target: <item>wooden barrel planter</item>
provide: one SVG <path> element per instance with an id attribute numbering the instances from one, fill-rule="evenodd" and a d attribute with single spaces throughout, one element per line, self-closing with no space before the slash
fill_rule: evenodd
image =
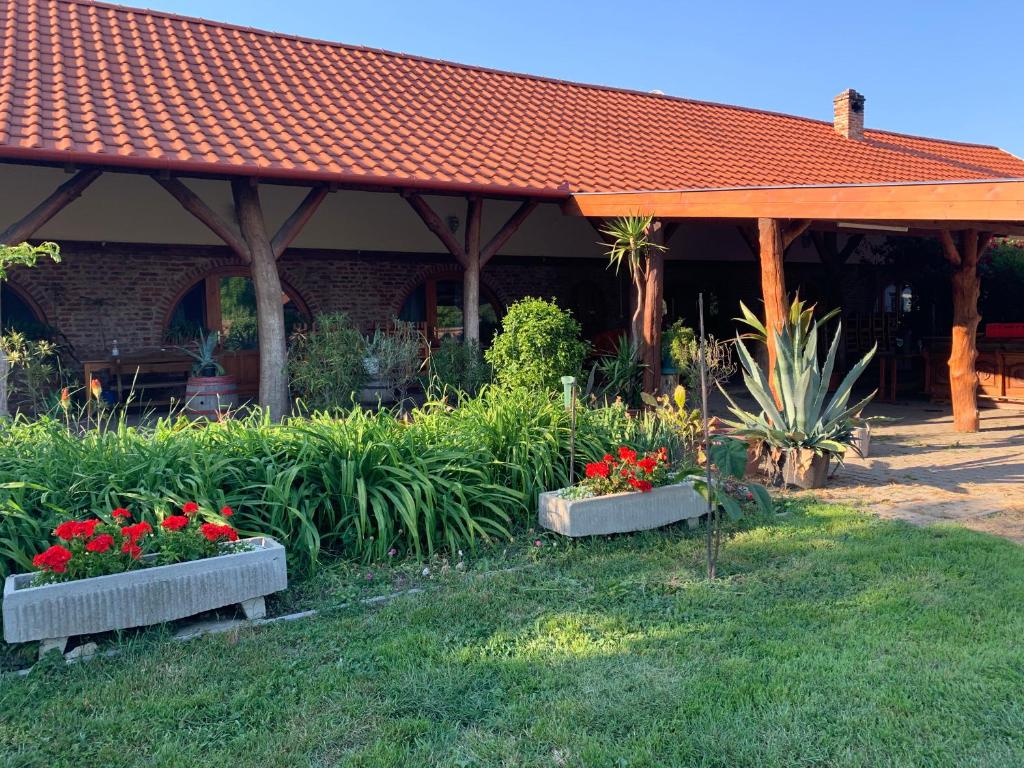
<path id="1" fill-rule="evenodd" d="M 187 382 L 185 394 L 185 406 L 188 413 L 196 416 L 214 419 L 222 412 L 235 408 L 238 403 L 238 391 L 237 382 L 234 376 L 227 375 L 208 377 L 190 377 Z"/>

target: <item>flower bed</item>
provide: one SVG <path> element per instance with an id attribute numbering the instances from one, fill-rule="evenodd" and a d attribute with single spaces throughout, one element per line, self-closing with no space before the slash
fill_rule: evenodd
<path id="1" fill-rule="evenodd" d="M 40 655 L 53 648 L 63 649 L 69 636 L 109 631 L 170 621 L 239 602 L 248 618 L 265 616 L 264 596 L 288 586 L 284 548 L 271 538 L 240 539 L 232 526 L 219 521 L 233 513 L 227 506 L 205 521 L 198 505 L 190 501 L 178 514 L 166 516 L 155 528 L 147 522 L 128 523 L 132 513 L 122 507 L 111 512 L 109 519 L 69 520 L 58 525 L 53 534 L 61 541 L 35 557 L 36 573 L 9 576 L 5 582 L 3 606 L 4 636 L 7 643 L 41 640 Z"/>
<path id="2" fill-rule="evenodd" d="M 669 471 L 667 450 L 663 448 L 640 457 L 636 451 L 624 446 L 619 448 L 616 455 L 606 454 L 601 461 L 587 464 L 585 478 L 577 484 L 568 488 L 541 494 L 539 498 L 538 521 L 541 526 L 570 537 L 613 534 L 645 530 L 687 520 L 693 525 L 706 510 L 704 500 L 688 481 L 678 482 Z"/>
<path id="3" fill-rule="evenodd" d="M 54 529 L 53 534 L 61 543 L 55 544 L 33 558 L 33 565 L 40 570 L 31 582 L 35 586 L 120 573 L 138 568 L 172 564 L 211 557 L 245 548 L 233 527 L 221 521 L 233 515 L 233 510 L 225 505 L 213 521 L 207 519 L 213 514 L 204 514 L 196 502 L 186 502 L 178 514 L 166 516 L 160 523 L 157 531 L 146 521 L 129 523 L 133 513 L 124 508 L 113 509 L 108 519 L 100 518 L 64 521 Z"/>

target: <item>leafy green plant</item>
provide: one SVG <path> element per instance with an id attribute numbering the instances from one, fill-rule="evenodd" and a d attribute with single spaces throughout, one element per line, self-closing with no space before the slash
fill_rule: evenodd
<path id="1" fill-rule="evenodd" d="M 841 458 L 851 442 L 854 416 L 859 414 L 873 397 L 874 393 L 852 406 L 848 405 L 852 388 L 874 355 L 874 347 L 851 369 L 827 404 L 826 399 L 841 337 L 841 328 L 837 328 L 823 366 L 819 367 L 817 348 L 819 321 L 806 322 L 804 312 L 792 314 L 780 333 L 776 333 L 778 353 L 775 375 L 781 406 L 776 405 L 765 374 L 738 338 L 736 346 L 744 372 L 744 384 L 763 411 L 756 415 L 740 408 L 720 386 L 735 420 L 726 422 L 741 436 L 757 440 L 774 450 L 806 449 L 816 454 L 830 454 Z"/>
<path id="2" fill-rule="evenodd" d="M 11 331 L 0 338 L 0 347 L 6 355 L 11 367 L 8 382 L 9 395 L 14 395 L 19 407 L 27 407 L 33 414 L 47 410 L 51 403 L 54 394 L 61 386 L 59 355 L 57 345 L 46 339 L 29 339 L 23 332 Z"/>
<path id="3" fill-rule="evenodd" d="M 408 323 L 396 320 L 389 330 L 376 329 L 373 335 L 366 341 L 365 358 L 372 360 L 375 371 L 374 378 L 390 389 L 397 390 L 403 400 L 419 372 L 421 365 L 420 353 L 424 342 L 413 323 Z"/>
<path id="4" fill-rule="evenodd" d="M 37 245 L 32 245 L 25 243 L 14 245 L 0 244 L 0 283 L 6 280 L 8 269 L 15 266 L 34 267 L 40 258 L 49 258 L 55 262 L 61 262 L 60 248 L 53 242 L 44 242 Z M 5 418 L 8 414 L 8 394 L 7 390 L 9 365 L 3 345 L 0 345 L 0 418 Z"/>
<path id="5" fill-rule="evenodd" d="M 217 358 L 217 349 L 220 339 L 220 334 L 216 331 L 206 335 L 201 332 L 195 342 L 194 348 L 182 347 L 182 351 L 192 357 L 194 361 L 192 368 L 192 376 L 201 377 L 224 376 L 225 370 Z"/>
<path id="6" fill-rule="evenodd" d="M 310 409 L 324 409 L 351 406 L 356 391 L 363 386 L 368 377 L 364 362 L 366 342 L 344 313 L 318 315 L 311 329 L 296 332 L 291 339 L 288 360 L 291 391 Z"/>
<path id="7" fill-rule="evenodd" d="M 786 327 L 792 329 L 794 333 L 799 332 L 805 339 L 810 333 L 814 324 L 823 325 L 839 314 L 840 309 L 833 309 L 815 321 L 814 314 L 817 305 L 809 305 L 796 294 L 791 303 L 784 321 Z M 764 323 L 744 303 L 740 302 L 741 316 L 733 319 L 749 327 L 750 331 L 740 336 L 741 339 L 754 340 L 764 345 L 768 344 L 768 333 Z"/>
<path id="8" fill-rule="evenodd" d="M 510 387 L 550 391 L 560 389 L 560 377 L 567 375 L 578 376 L 588 347 L 580 338 L 580 325 L 568 311 L 560 309 L 554 301 L 528 297 L 511 305 L 502 320 L 502 327 L 484 357 L 493 366 L 498 383 Z"/>
<path id="9" fill-rule="evenodd" d="M 638 347 L 630 342 L 627 336 L 622 335 L 619 339 L 614 353 L 604 355 L 594 364 L 594 371 L 601 377 L 600 396 L 607 402 L 619 398 L 629 406 L 637 406 L 640 402 L 643 372 L 646 366 L 641 360 Z"/>
<path id="10" fill-rule="evenodd" d="M 692 459 L 696 456 L 698 446 L 702 438 L 702 426 L 701 411 L 697 408 L 691 409 L 687 407 L 687 389 L 677 384 L 671 396 L 665 395 L 656 397 L 648 393 L 642 393 L 641 397 L 644 403 L 655 411 L 656 415 L 676 437 L 675 443 L 680 447 L 680 455 L 672 457 L 676 460 L 681 461 Z"/>
<path id="11" fill-rule="evenodd" d="M 447 336 L 442 339 L 438 347 L 430 352 L 428 359 L 428 388 L 432 397 L 441 397 L 447 392 L 464 394 L 471 397 L 477 395 L 485 385 L 491 382 L 493 375 L 490 365 L 485 360 L 478 344 L 472 341 L 465 342 L 455 337 Z"/>

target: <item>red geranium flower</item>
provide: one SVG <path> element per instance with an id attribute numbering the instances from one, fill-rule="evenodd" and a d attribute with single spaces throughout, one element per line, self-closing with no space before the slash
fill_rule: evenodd
<path id="1" fill-rule="evenodd" d="M 137 560 L 141 558 L 142 552 L 141 547 L 133 541 L 126 541 L 122 546 L 121 551 L 124 553 L 129 554 L 132 558 Z"/>
<path id="2" fill-rule="evenodd" d="M 59 545 L 53 545 L 45 551 L 37 555 L 33 559 L 33 565 L 39 569 L 59 574 L 66 571 L 67 564 L 72 557 L 72 553 L 64 547 Z"/>
<path id="3" fill-rule="evenodd" d="M 651 456 L 649 456 L 637 462 L 637 465 L 644 470 L 648 474 L 652 473 L 657 466 L 658 460 Z"/>
<path id="4" fill-rule="evenodd" d="M 131 519 L 131 513 L 127 509 L 118 507 L 117 509 L 113 510 L 112 515 L 115 519 L 118 518 Z"/>
<path id="5" fill-rule="evenodd" d="M 191 501 L 186 503 L 182 507 L 182 511 L 185 515 L 190 516 L 196 514 L 199 510 L 199 506 L 195 501 Z"/>
<path id="6" fill-rule="evenodd" d="M 66 521 L 57 526 L 54 531 L 54 535 L 63 540 L 70 541 L 75 538 L 80 538 L 87 539 L 93 536 L 96 527 L 101 521 L 94 519 L 86 521 Z"/>
<path id="7" fill-rule="evenodd" d="M 162 521 L 161 525 L 164 529 L 172 531 L 178 531 L 185 527 L 189 521 L 188 517 L 180 515 L 175 515 L 167 518 Z"/>
<path id="8" fill-rule="evenodd" d="M 229 541 L 237 541 L 238 537 L 237 533 L 230 525 L 220 525 L 212 523 L 204 523 L 200 529 L 203 536 L 210 542 L 216 542 L 222 539 Z"/>
<path id="9" fill-rule="evenodd" d="M 121 532 L 125 539 L 130 543 L 134 544 L 144 535 L 152 532 L 152 528 L 148 522 L 142 521 L 133 525 L 122 527 Z"/>
<path id="10" fill-rule="evenodd" d="M 231 517 L 234 513 L 233 509 L 229 506 L 225 505 L 220 511 L 221 515 L 225 517 Z"/>
<path id="11" fill-rule="evenodd" d="M 615 462 L 615 458 L 610 454 L 605 454 L 603 457 L 603 461 L 606 462 L 613 463 Z"/>
<path id="12" fill-rule="evenodd" d="M 624 446 L 619 448 L 618 452 L 620 459 L 627 463 L 635 463 L 637 456 L 637 452 Z"/>
<path id="13" fill-rule="evenodd" d="M 108 534 L 102 534 L 86 544 L 84 548 L 88 551 L 96 553 L 103 553 L 109 550 L 114 543 L 114 539 L 112 535 Z"/>
<path id="14" fill-rule="evenodd" d="M 609 465 L 604 462 L 595 462 L 586 464 L 586 477 L 590 478 L 597 477 L 607 478 L 609 474 Z"/>
<path id="15" fill-rule="evenodd" d="M 648 492 L 652 490 L 653 486 L 649 481 L 643 480 L 638 480 L 634 478 L 629 478 L 628 483 L 640 492 Z"/>

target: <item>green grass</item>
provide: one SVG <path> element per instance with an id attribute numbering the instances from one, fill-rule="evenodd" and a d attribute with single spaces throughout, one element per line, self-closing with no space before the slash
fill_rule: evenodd
<path id="1" fill-rule="evenodd" d="M 712 585 L 701 580 L 701 539 L 677 530 L 571 544 L 559 539 L 487 550 L 464 571 L 436 568 L 430 580 L 417 579 L 413 564 L 380 570 L 367 582 L 366 566 L 322 573 L 289 596 L 287 608 L 311 602 L 322 606 L 365 592 L 426 581 L 428 592 L 399 598 L 381 607 L 340 609 L 310 620 L 175 645 L 154 630 L 126 643 L 123 656 L 66 668 L 48 667 L 0 686 L 0 765 L 17 766 L 385 766 L 1010 766 L 1024 764 L 1024 550 L 1006 541 L 952 527 L 922 529 L 881 521 L 838 507 L 802 503 L 780 518 L 738 533 L 724 548 L 722 580 Z"/>

